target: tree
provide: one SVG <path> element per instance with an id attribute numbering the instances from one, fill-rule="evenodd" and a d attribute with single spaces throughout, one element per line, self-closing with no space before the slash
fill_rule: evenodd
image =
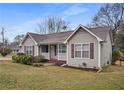
<path id="1" fill-rule="evenodd" d="M 92 26 L 97 26 L 95 27 L 100 26 L 105 26 L 110 27 L 113 33 L 113 37 L 115 40 L 115 35 L 118 29 L 119 30 L 120 29 L 120 25 L 124 22 L 124 4 L 122 3 L 123 4 L 116 3 L 118 4 L 106 4 L 100 8 L 100 9 L 96 15 L 94 17 L 92 22 Z"/>
<path id="2" fill-rule="evenodd" d="M 4 44 L 7 45 L 9 44 L 9 39 L 7 38 L 4 39 Z"/>
<path id="3" fill-rule="evenodd" d="M 20 34 L 22 35 L 17 35 L 14 39 L 15 42 L 19 44 L 20 42 L 21 44 L 21 42 L 25 36 L 24 34 Z"/>
<path id="4" fill-rule="evenodd" d="M 2 38 L 2 50 L 4 53 L 5 43 L 5 28 L 3 26 L 2 28 L 1 34 Z"/>
<path id="5" fill-rule="evenodd" d="M 39 22 L 37 26 L 36 32 L 40 34 L 54 33 L 62 32 L 63 31 L 67 31 L 69 28 L 69 23 L 64 20 L 60 17 L 52 16 L 50 16 L 45 19 L 41 20 L 40 24 Z"/>
<path id="6" fill-rule="evenodd" d="M 4 47 L 5 41 L 5 28 L 3 26 L 2 29 L 1 33 L 2 39 L 2 43 Z"/>

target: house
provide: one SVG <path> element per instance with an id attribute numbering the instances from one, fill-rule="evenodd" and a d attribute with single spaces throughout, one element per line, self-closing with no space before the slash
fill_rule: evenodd
<path id="1" fill-rule="evenodd" d="M 9 45 L 7 46 L 13 51 L 11 52 L 15 54 L 18 53 L 20 48 L 19 49 L 19 44 L 17 42 L 13 42 Z"/>
<path id="2" fill-rule="evenodd" d="M 26 38 L 25 36 L 24 40 L 21 42 L 20 47 L 21 45 L 20 52 L 23 52 L 27 54 L 36 56 L 37 55 L 42 55 L 47 59 L 51 60 L 53 59 L 65 61 L 68 66 L 78 67 L 85 68 L 94 68 L 99 69 L 106 65 L 111 63 L 112 57 L 112 35 L 110 29 L 106 27 L 101 27 L 93 28 L 89 29 L 81 25 L 80 25 L 73 31 L 71 31 L 56 33 L 42 35 L 33 33 L 27 33 Z"/>

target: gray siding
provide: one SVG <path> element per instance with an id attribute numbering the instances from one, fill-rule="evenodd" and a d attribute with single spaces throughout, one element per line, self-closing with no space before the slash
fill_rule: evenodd
<path id="1" fill-rule="evenodd" d="M 98 67 L 98 43 L 97 39 L 86 31 L 82 29 L 78 30 L 80 31 L 76 31 L 78 32 L 69 40 L 67 44 L 68 44 L 68 52 L 67 57 L 68 55 L 67 64 L 70 66 L 79 67 L 83 67 L 82 63 L 85 62 L 87 65 L 86 69 L 87 68 L 91 68 Z M 71 44 L 75 44 L 76 43 L 87 43 L 85 44 L 89 43 L 87 44 L 94 43 L 94 59 L 89 59 L 91 58 L 86 59 L 82 58 L 71 58 Z"/>
<path id="2" fill-rule="evenodd" d="M 110 35 L 108 33 L 106 40 L 106 42 L 102 43 L 101 52 L 101 65 L 102 67 L 106 65 L 107 65 L 107 63 L 108 61 L 110 65 L 112 57 L 112 46 L 110 38 Z"/>

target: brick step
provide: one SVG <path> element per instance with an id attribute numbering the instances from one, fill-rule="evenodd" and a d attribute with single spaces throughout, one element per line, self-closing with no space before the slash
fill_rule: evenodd
<path id="1" fill-rule="evenodd" d="M 60 65 L 58 66 L 65 64 L 66 62 L 67 61 L 57 60 L 49 60 L 48 63 L 54 63 L 56 65 Z"/>

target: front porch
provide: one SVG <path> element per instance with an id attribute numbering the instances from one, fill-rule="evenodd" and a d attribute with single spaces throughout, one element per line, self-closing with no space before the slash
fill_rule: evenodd
<path id="1" fill-rule="evenodd" d="M 43 45 L 39 45 L 39 55 L 43 55 L 46 59 L 54 61 L 52 60 L 57 61 L 59 61 L 57 60 L 62 61 L 66 61 L 66 50 L 67 52 L 66 45 L 64 44 L 41 44 Z"/>

